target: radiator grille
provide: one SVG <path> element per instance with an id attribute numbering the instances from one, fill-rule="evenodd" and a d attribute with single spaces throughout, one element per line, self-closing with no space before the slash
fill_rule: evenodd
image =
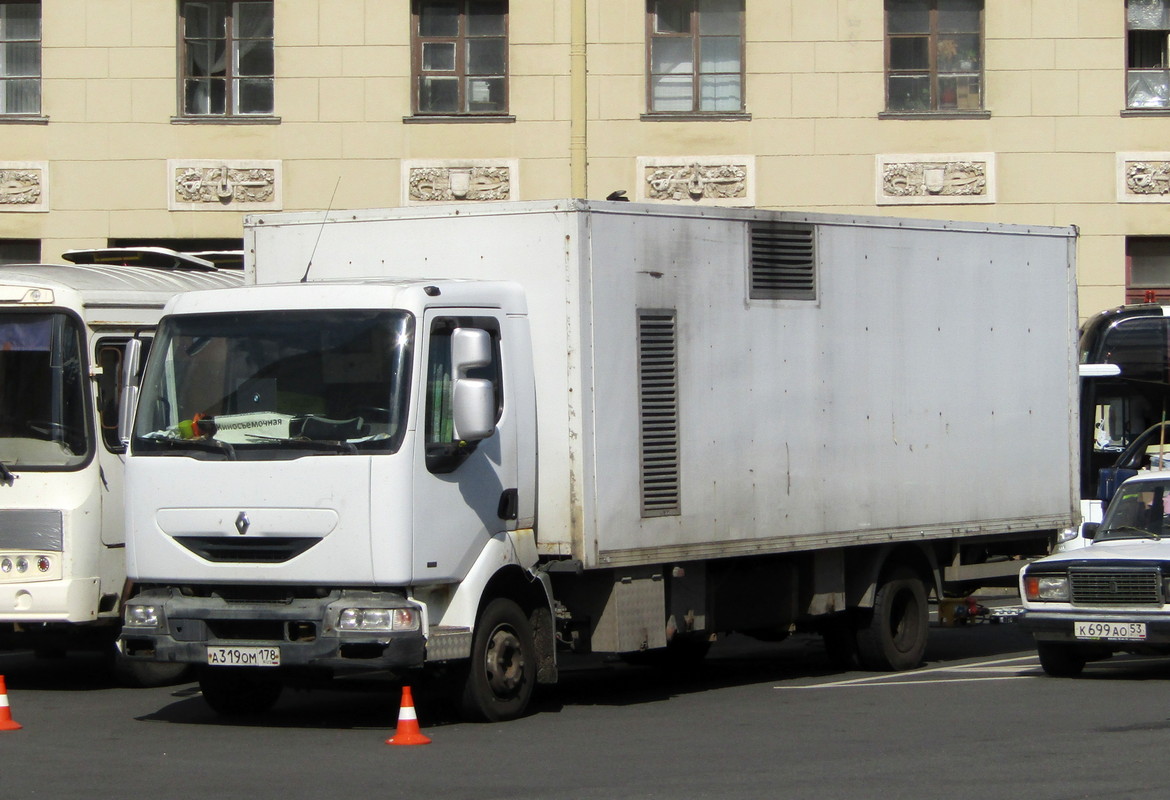
<path id="1" fill-rule="evenodd" d="M 1159 606 L 1163 604 L 1160 569 L 1151 567 L 1138 569 L 1073 568 L 1069 570 L 1072 603 L 1080 605 L 1146 605 Z"/>
<path id="2" fill-rule="evenodd" d="M 189 536 L 191 537 L 175 537 L 177 541 L 207 561 L 222 563 L 238 562 L 243 563 L 280 563 L 288 561 L 304 552 L 322 539 L 314 537 L 247 537 L 233 538 L 216 536 L 212 537 Z"/>

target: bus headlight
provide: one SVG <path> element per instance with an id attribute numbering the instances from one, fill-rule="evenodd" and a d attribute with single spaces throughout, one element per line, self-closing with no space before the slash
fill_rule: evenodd
<path id="1" fill-rule="evenodd" d="M 160 628 L 162 617 L 161 607 L 154 604 L 142 604 L 128 603 L 124 610 L 124 625 L 128 628 Z"/>

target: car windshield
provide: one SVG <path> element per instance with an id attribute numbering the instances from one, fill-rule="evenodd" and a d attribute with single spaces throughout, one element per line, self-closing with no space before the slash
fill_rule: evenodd
<path id="1" fill-rule="evenodd" d="M 233 459 L 294 458 L 306 455 L 396 451 L 404 434 L 409 390 L 409 357 L 414 318 L 406 312 L 348 309 L 182 315 L 164 318 L 151 353 L 142 386 L 133 442 L 133 453 Z"/>
<path id="2" fill-rule="evenodd" d="M 1125 484 L 1112 501 L 1096 536 L 1096 540 L 1131 538 L 1145 538 L 1158 539 L 1170 533 L 1170 479 L 1165 482 L 1155 481 L 1143 481 Z"/>
<path id="3" fill-rule="evenodd" d="M 88 457 L 90 438 L 87 432 L 83 360 L 83 336 L 76 318 L 64 313 L 23 313 L 12 311 L 0 313 L 0 464 L 10 470 L 69 468 L 84 464 Z"/>

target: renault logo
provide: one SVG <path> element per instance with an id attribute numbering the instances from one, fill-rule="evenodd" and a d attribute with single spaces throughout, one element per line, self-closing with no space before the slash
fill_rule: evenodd
<path id="1" fill-rule="evenodd" d="M 250 527 L 250 521 L 246 512 L 242 511 L 238 514 L 235 523 L 235 527 L 240 535 L 245 535 Z"/>

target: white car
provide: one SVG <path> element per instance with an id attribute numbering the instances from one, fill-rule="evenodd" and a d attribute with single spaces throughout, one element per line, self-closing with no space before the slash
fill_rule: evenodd
<path id="1" fill-rule="evenodd" d="M 1088 544 L 1084 547 L 1057 553 L 1031 563 L 1020 572 L 1020 588 L 1025 610 L 1017 621 L 1034 635 L 1042 667 L 1048 675 L 1070 677 L 1078 675 L 1088 661 L 1106 658 L 1118 652 L 1170 653 L 1170 470 L 1142 472 L 1124 482 L 1111 501 L 1101 523 L 1084 523 L 1082 533 Z"/>

